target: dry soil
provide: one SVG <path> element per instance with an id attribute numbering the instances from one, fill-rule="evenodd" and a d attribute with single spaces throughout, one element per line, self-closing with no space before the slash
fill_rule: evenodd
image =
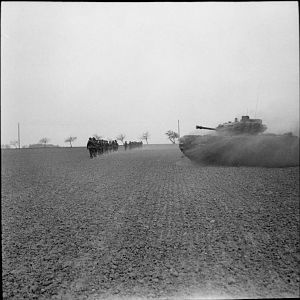
<path id="1" fill-rule="evenodd" d="M 4 299 L 113 299 L 170 298 L 174 299 L 213 298 L 299 297 L 299 167 L 280 168 L 232 167 L 205 166 L 195 165 L 184 157 L 176 145 L 149 145 L 139 149 L 114 153 L 91 159 L 84 148 L 2 150 L 2 278 Z"/>

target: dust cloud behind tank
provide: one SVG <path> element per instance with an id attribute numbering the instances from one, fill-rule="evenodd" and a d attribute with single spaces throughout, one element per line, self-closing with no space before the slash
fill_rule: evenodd
<path id="1" fill-rule="evenodd" d="M 211 134 L 201 135 L 186 135 L 179 139 L 179 146 L 184 155 L 192 161 L 202 164 L 236 166 L 250 166 L 273 167 L 287 167 L 299 165 L 299 137 L 294 136 L 290 133 L 281 135 L 271 134 L 262 134 L 266 131 L 267 126 L 263 124 L 261 119 L 250 119 L 249 116 L 243 116 L 239 122 L 236 117 L 234 122 L 229 122 L 218 125 L 216 128 L 206 127 L 197 125 L 196 129 L 203 129 L 210 130 Z"/>

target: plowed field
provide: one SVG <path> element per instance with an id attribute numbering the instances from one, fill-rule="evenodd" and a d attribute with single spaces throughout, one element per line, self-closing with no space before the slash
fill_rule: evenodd
<path id="1" fill-rule="evenodd" d="M 177 146 L 170 145 L 160 146 L 150 145 L 140 149 L 118 152 L 91 159 L 84 148 L 2 150 L 2 278 L 4 299 L 76 299 L 179 298 L 232 298 L 299 297 L 299 168 L 212 167 L 195 165 L 182 155 Z"/>

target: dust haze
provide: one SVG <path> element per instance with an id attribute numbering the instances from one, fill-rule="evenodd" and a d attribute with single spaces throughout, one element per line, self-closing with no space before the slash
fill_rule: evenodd
<path id="1" fill-rule="evenodd" d="M 183 137 L 181 141 L 185 143 L 185 148 L 182 149 L 184 154 L 193 161 L 202 164 L 222 165 L 233 166 L 248 166 L 271 167 L 290 167 L 299 165 L 299 137 L 289 134 L 278 135 L 272 134 L 264 134 L 260 135 L 249 135 L 229 136 L 207 135 L 200 136 L 192 135 Z"/>

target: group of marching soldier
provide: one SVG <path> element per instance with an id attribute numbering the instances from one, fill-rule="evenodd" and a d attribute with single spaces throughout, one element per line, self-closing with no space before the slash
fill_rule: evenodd
<path id="1" fill-rule="evenodd" d="M 113 152 L 118 151 L 119 146 L 117 140 L 107 141 L 108 140 L 97 139 L 94 137 L 92 138 L 90 137 L 87 144 L 87 149 L 89 150 L 90 158 L 93 158 L 99 155 L 110 153 L 112 150 Z M 128 144 L 125 140 L 124 147 L 125 150 L 129 149 L 130 150 L 134 148 L 141 147 L 142 147 L 143 143 L 141 142 L 131 142 L 131 140 Z"/>
<path id="2" fill-rule="evenodd" d="M 117 142 L 117 140 L 110 141 L 99 139 L 101 140 L 97 140 L 94 136 L 93 138 L 89 138 L 87 145 L 87 149 L 88 149 L 90 154 L 90 158 L 96 157 L 98 155 L 106 154 L 112 151 L 117 151 L 119 146 Z"/>
<path id="3" fill-rule="evenodd" d="M 142 147 L 143 145 L 142 141 L 138 142 L 135 141 L 133 142 L 130 141 L 128 144 L 126 140 L 124 144 L 124 149 L 127 150 L 127 149 L 131 150 L 132 149 Z"/>

